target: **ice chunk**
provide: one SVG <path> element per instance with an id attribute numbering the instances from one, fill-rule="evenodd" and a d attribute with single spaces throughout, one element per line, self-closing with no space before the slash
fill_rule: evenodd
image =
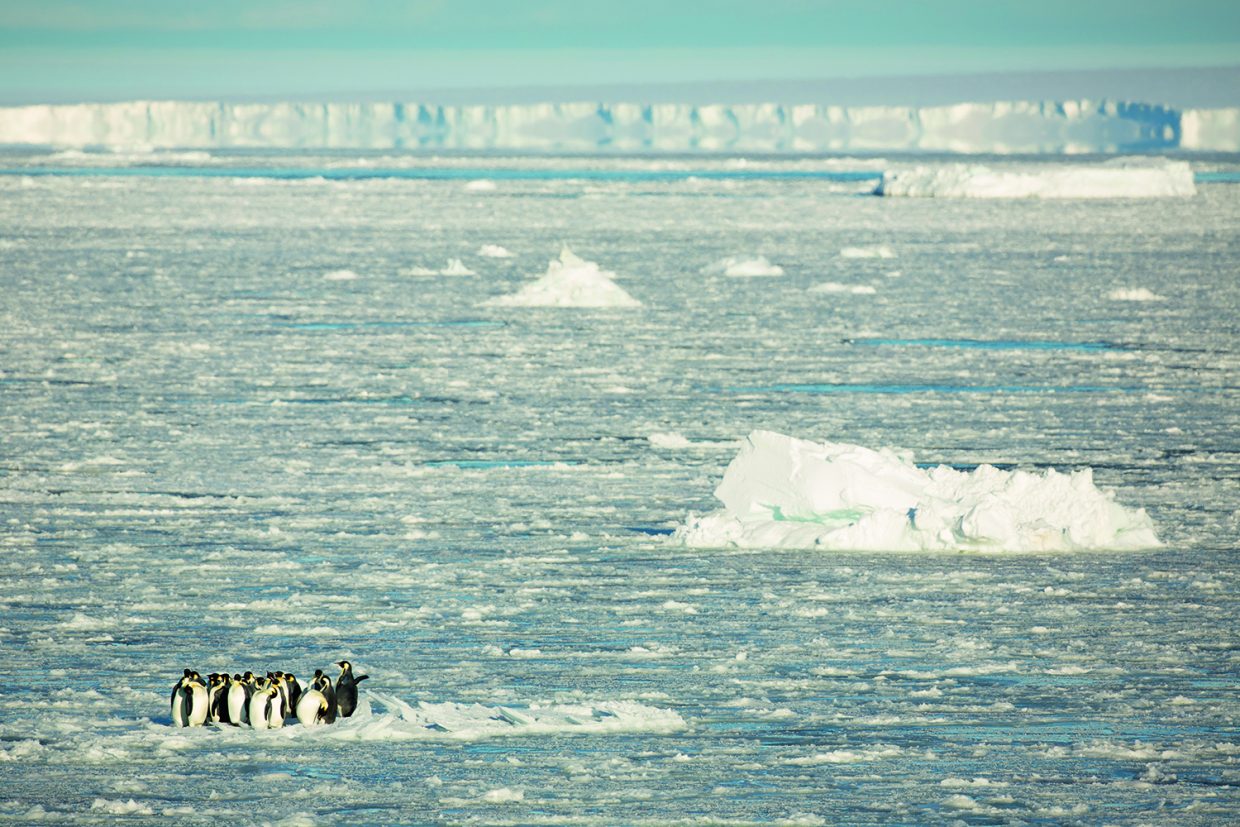
<path id="1" fill-rule="evenodd" d="M 703 517 L 692 516 L 675 534 L 680 543 L 697 547 L 730 546 L 753 548 L 817 548 L 843 550 L 966 550 L 1023 551 L 1145 548 L 1159 546 L 1151 520 L 1142 509 L 1125 509 L 1094 485 L 1089 468 L 1075 473 L 1006 471 L 985 465 L 967 473 L 942 465 L 927 471 L 916 467 L 909 452 L 879 451 L 843 443 L 815 443 L 768 431 L 754 431 L 728 467 L 715 495 L 725 507 Z"/>
<path id="2" fill-rule="evenodd" d="M 580 259 L 565 245 L 558 260 L 551 261 L 545 275 L 513 294 L 493 298 L 483 303 L 490 306 L 531 307 L 608 307 L 619 308 L 640 307 L 642 304 L 614 283 L 615 273 L 601 270 L 597 263 Z"/>
<path id="3" fill-rule="evenodd" d="M 476 253 L 479 257 L 495 258 L 508 258 L 513 257 L 513 253 L 502 246 L 493 244 L 483 244 Z"/>
<path id="4" fill-rule="evenodd" d="M 875 287 L 868 285 L 850 285 L 837 282 L 825 282 L 810 287 L 807 292 L 816 293 L 828 293 L 862 295 L 871 295 L 877 292 Z"/>
<path id="5" fill-rule="evenodd" d="M 1192 170 L 1187 162 L 1158 159 L 1147 161 L 1122 159 L 1104 164 L 1054 164 L 995 166 L 955 164 L 913 167 L 886 171 L 874 194 L 887 196 L 969 198 L 1138 198 L 1193 196 L 1196 192 Z"/>
<path id="6" fill-rule="evenodd" d="M 1141 287 L 1139 288 L 1123 288 L 1112 290 L 1107 294 L 1107 298 L 1113 301 L 1144 302 L 1162 301 L 1163 297 L 1154 293 L 1147 288 Z"/>
<path id="7" fill-rule="evenodd" d="M 452 258 L 440 272 L 441 275 L 475 275 L 475 272 L 470 269 L 458 258 Z"/>
<path id="8" fill-rule="evenodd" d="M 889 245 L 884 244 L 863 246 L 849 246 L 841 248 L 838 255 L 843 258 L 856 259 L 871 258 L 890 259 L 896 257 L 896 253 Z"/>
<path id="9" fill-rule="evenodd" d="M 765 277 L 782 276 L 784 272 L 783 268 L 778 265 L 773 264 L 764 256 L 749 257 L 745 256 L 731 256 L 722 259 L 702 269 L 702 274 L 713 275 L 723 275 L 733 277 Z"/>
<path id="10" fill-rule="evenodd" d="M 335 269 L 324 274 L 323 279 L 331 281 L 348 281 L 358 279 L 359 275 L 354 271 L 347 269 Z"/>

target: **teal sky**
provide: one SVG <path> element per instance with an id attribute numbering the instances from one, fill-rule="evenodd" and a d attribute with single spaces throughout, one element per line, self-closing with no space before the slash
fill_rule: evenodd
<path id="1" fill-rule="evenodd" d="M 1232 66 L 1240 64 L 1240 0 L 832 0 L 359 0 L 332 2 L 321 0 L 0 0 L 0 100 L 11 102 L 148 98 L 322 97 L 453 88 L 642 84 L 1092 69 Z"/>

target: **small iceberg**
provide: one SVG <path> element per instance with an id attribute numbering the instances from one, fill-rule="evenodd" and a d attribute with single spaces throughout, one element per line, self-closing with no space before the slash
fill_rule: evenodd
<path id="1" fill-rule="evenodd" d="M 911 453 L 889 449 L 877 450 L 844 443 L 816 443 L 760 429 L 751 433 L 727 469 L 715 493 L 724 508 L 701 517 L 692 515 L 674 534 L 679 543 L 693 547 L 910 551 L 1057 551 L 1150 548 L 1160 546 L 1151 520 L 1142 509 L 1124 508 L 1094 485 L 1090 468 L 1067 474 L 1050 469 L 1044 472 L 1006 471 L 985 464 L 967 473 L 944 465 L 926 470 L 915 465 Z"/>
<path id="2" fill-rule="evenodd" d="M 452 276 L 469 276 L 477 274 L 469 268 L 458 258 L 451 258 L 444 267 L 439 269 L 416 266 L 406 268 L 401 271 L 404 275 L 415 276 L 437 276 L 441 275 Z"/>
<path id="3" fill-rule="evenodd" d="M 512 252 L 502 246 L 493 244 L 484 244 L 477 251 L 477 256 L 488 258 L 510 258 L 514 256 Z"/>
<path id="4" fill-rule="evenodd" d="M 337 269 L 326 272 L 323 276 L 324 279 L 330 281 L 347 281 L 359 279 L 359 274 L 349 269 Z"/>
<path id="5" fill-rule="evenodd" d="M 749 257 L 745 256 L 729 256 L 701 269 L 701 273 L 708 275 L 722 275 L 732 277 L 771 277 L 784 275 L 784 269 L 778 265 L 773 264 L 764 256 Z"/>
<path id="6" fill-rule="evenodd" d="M 495 297 L 484 302 L 484 306 L 525 307 L 633 308 L 642 304 L 613 282 L 616 274 L 601 269 L 597 263 L 581 259 L 564 245 L 558 260 L 551 261 L 545 274 L 513 294 Z"/>
<path id="7" fill-rule="evenodd" d="M 1112 290 L 1107 294 L 1107 298 L 1112 301 L 1137 302 L 1152 302 L 1163 301 L 1165 298 L 1154 293 L 1147 288 L 1142 287 L 1138 288 L 1123 288 Z"/>
<path id="8" fill-rule="evenodd" d="M 880 244 L 867 246 L 848 246 L 840 249 L 839 256 L 848 259 L 891 259 L 896 257 L 896 253 L 890 245 Z"/>
<path id="9" fill-rule="evenodd" d="M 875 295 L 877 291 L 875 287 L 868 285 L 850 285 L 837 282 L 824 282 L 808 288 L 807 292 L 816 293 L 848 294 L 855 295 Z"/>
<path id="10" fill-rule="evenodd" d="M 1196 194 L 1193 172 L 1186 161 L 1120 159 L 1102 164 L 1050 164 L 998 166 L 955 164 L 913 167 L 885 172 L 874 194 L 891 197 L 992 198 L 1076 198 L 1080 199 L 1123 198 L 1190 197 Z"/>

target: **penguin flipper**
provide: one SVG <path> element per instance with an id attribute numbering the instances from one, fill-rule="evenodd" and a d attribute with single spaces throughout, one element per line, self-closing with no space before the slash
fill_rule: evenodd
<path id="1" fill-rule="evenodd" d="M 187 691 L 182 694 L 182 726 L 186 727 L 190 726 L 192 707 L 193 695 L 192 691 Z"/>
<path id="2" fill-rule="evenodd" d="M 368 675 L 363 674 L 354 678 L 354 684 L 359 683 L 364 680 L 368 679 Z"/>

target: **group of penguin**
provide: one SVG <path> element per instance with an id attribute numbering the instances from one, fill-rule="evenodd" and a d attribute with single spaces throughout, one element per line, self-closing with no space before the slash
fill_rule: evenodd
<path id="1" fill-rule="evenodd" d="M 209 723 L 265 729 L 283 727 L 286 720 L 295 717 L 302 725 L 313 726 L 334 723 L 338 717 L 351 717 L 357 705 L 357 684 L 367 679 L 368 675 L 355 676 L 348 660 L 335 664 L 342 669 L 334 684 L 321 670 L 316 670 L 308 687 L 304 690 L 292 673 L 268 672 L 266 677 L 259 677 L 248 671 L 243 674 L 209 674 L 205 682 L 198 672 L 188 668 L 173 688 L 170 701 L 172 723 L 180 727 L 202 726 Z"/>

